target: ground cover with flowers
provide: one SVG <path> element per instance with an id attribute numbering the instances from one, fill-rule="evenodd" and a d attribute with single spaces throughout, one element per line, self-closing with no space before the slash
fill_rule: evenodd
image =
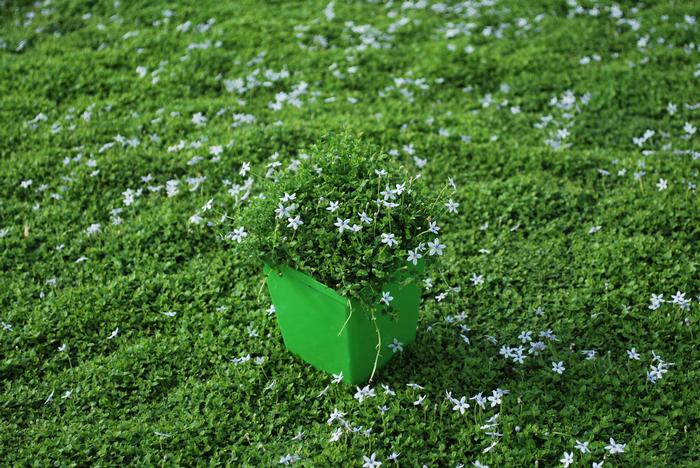
<path id="1" fill-rule="evenodd" d="M 698 198 L 700 87 L 699 7 L 692 2 L 529 1 L 279 2 L 22 2 L 0 1 L 0 397 L 0 460 L 9 465 L 95 464 L 367 466 L 693 466 L 700 463 L 700 351 L 697 346 L 700 305 L 700 202 Z M 369 148 L 441 197 L 439 210 L 418 216 L 430 234 L 422 248 L 386 225 L 362 242 L 396 249 L 386 264 L 440 258 L 425 276 L 417 342 L 385 344 L 396 356 L 365 385 L 351 387 L 302 363 L 285 351 L 257 260 L 239 251 L 253 236 L 256 218 L 247 225 L 236 213 L 267 191 L 285 235 L 295 239 L 322 219 L 295 213 L 296 192 L 282 182 L 304 174 L 333 134 Z M 369 236 L 374 212 L 336 213 L 353 194 L 333 192 L 319 208 L 330 236 Z M 384 208 L 401 210 L 402 180 L 380 184 L 378 201 Z M 336 279 L 343 277 L 326 263 L 300 255 L 297 260 Z M 373 255 L 358 250 L 350 274 L 372 268 Z M 310 252 L 288 245 L 281 252 Z"/>

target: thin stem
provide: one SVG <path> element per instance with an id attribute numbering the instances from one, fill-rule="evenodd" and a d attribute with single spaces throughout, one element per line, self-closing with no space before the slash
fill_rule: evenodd
<path id="1" fill-rule="evenodd" d="M 222 216 L 229 219 L 233 220 L 237 219 L 236 218 L 229 216 L 225 213 L 219 211 L 214 208 L 212 208 L 212 210 L 213 212 Z"/>
<path id="2" fill-rule="evenodd" d="M 446 189 L 449 187 L 447 184 L 445 184 L 439 193 L 437 197 L 435 197 L 435 198 L 430 206 L 430 210 L 428 211 L 432 211 L 435 205 L 441 198 Z"/>
<path id="3" fill-rule="evenodd" d="M 256 300 L 259 300 L 260 296 L 261 293 L 265 285 L 265 277 L 261 282 L 261 283 L 257 296 Z"/>
<path id="4" fill-rule="evenodd" d="M 376 323 L 376 317 L 373 313 L 372 317 L 372 321 L 376 331 L 378 340 L 376 348 L 377 350 L 375 357 L 373 368 L 371 375 L 369 379 L 370 383 L 372 381 L 376 370 L 379 356 L 381 348 L 381 335 L 378 327 Z"/>
<path id="5" fill-rule="evenodd" d="M 353 302 L 349 299 L 347 299 L 348 305 L 349 305 L 350 313 L 347 318 L 340 330 L 338 334 L 338 336 L 340 336 L 351 317 L 353 312 L 352 303 Z"/>

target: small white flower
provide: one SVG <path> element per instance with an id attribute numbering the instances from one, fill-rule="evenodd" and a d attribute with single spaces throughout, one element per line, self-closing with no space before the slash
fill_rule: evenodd
<path id="1" fill-rule="evenodd" d="M 201 209 L 202 212 L 205 212 L 211 209 L 213 204 L 213 199 L 209 199 Z"/>
<path id="2" fill-rule="evenodd" d="M 449 199 L 449 200 L 445 205 L 450 213 L 456 214 L 458 212 L 457 208 L 459 207 L 459 203 L 454 202 L 452 199 Z"/>
<path id="3" fill-rule="evenodd" d="M 437 235 L 440 229 L 440 228 L 435 221 L 431 221 L 433 222 L 429 222 L 429 224 L 428 231 L 432 233 Z"/>
<path id="4" fill-rule="evenodd" d="M 360 219 L 362 223 L 369 224 L 372 222 L 373 218 L 369 217 L 365 212 L 363 212 L 359 214 Z"/>
<path id="5" fill-rule="evenodd" d="M 572 452 L 565 452 L 562 459 L 560 459 L 560 461 L 563 465 L 565 468 L 570 466 L 573 462 L 574 461 Z"/>
<path id="6" fill-rule="evenodd" d="M 238 227 L 240 228 L 233 229 L 235 230 L 229 233 L 228 232 L 227 238 L 234 240 L 240 244 L 243 240 L 248 234 L 243 227 Z"/>
<path id="7" fill-rule="evenodd" d="M 561 375 L 565 370 L 565 368 L 563 364 L 563 360 L 558 362 L 552 362 L 552 371 Z"/>
<path id="8" fill-rule="evenodd" d="M 539 341 L 535 342 L 532 342 L 528 351 L 529 354 L 537 355 L 546 348 L 546 346 L 543 341 Z"/>
<path id="9" fill-rule="evenodd" d="M 417 265 L 418 261 L 423 256 L 417 251 L 409 250 L 408 252 L 408 256 L 407 261 L 413 263 L 413 265 Z"/>
<path id="10" fill-rule="evenodd" d="M 354 393 L 354 398 L 358 400 L 361 404 L 365 398 L 374 397 L 376 396 L 375 390 L 368 385 L 360 389 L 358 386 L 355 395 Z"/>
<path id="11" fill-rule="evenodd" d="M 343 429 L 341 428 L 337 428 L 337 429 L 333 431 L 329 440 L 331 442 L 337 442 L 340 438 L 343 432 Z"/>
<path id="12" fill-rule="evenodd" d="M 403 343 L 402 343 L 395 338 L 394 338 L 392 343 L 388 344 L 388 346 L 392 351 L 394 353 L 403 351 Z"/>
<path id="13" fill-rule="evenodd" d="M 381 236 L 381 242 L 386 244 L 390 247 L 391 247 L 398 244 L 396 240 L 395 235 L 392 233 L 382 233 Z"/>
<path id="14" fill-rule="evenodd" d="M 335 421 L 337 420 L 342 421 L 342 420 L 346 413 L 339 411 L 336 407 L 330 415 L 327 421 L 327 424 L 330 425 Z"/>
<path id="15" fill-rule="evenodd" d="M 612 455 L 613 454 L 619 453 L 623 453 L 626 446 L 626 444 L 622 444 L 616 443 L 614 439 L 610 437 L 609 445 L 606 446 L 605 449 L 607 451 Z"/>
<path id="16" fill-rule="evenodd" d="M 380 303 L 385 303 L 383 304 L 389 305 L 391 301 L 393 301 L 394 298 L 391 296 L 390 292 L 382 292 L 382 296 L 380 300 Z"/>
<path id="17" fill-rule="evenodd" d="M 629 359 L 634 360 L 640 360 L 640 356 L 634 347 L 629 350 L 626 351 Z"/>
<path id="18" fill-rule="evenodd" d="M 279 463 L 278 461 L 279 464 L 288 465 L 293 464 L 300 460 L 300 456 L 296 455 L 288 454 L 280 458 Z"/>
<path id="19" fill-rule="evenodd" d="M 180 181 L 174 179 L 166 181 L 166 193 L 169 198 L 176 196 L 179 192 L 178 186 Z M 133 201 L 133 190 L 129 189 L 125 192 L 123 192 L 125 205 L 129 206 Z"/>
<path id="20" fill-rule="evenodd" d="M 472 284 L 476 286 L 484 283 L 484 279 L 483 275 L 478 275 L 474 273 L 471 278 Z"/>
<path id="21" fill-rule="evenodd" d="M 287 218 L 291 216 L 291 212 L 295 209 L 294 205 L 290 206 L 291 207 L 286 207 L 281 203 L 279 203 L 277 208 L 273 211 L 276 213 L 276 217 L 279 219 Z"/>
<path id="22" fill-rule="evenodd" d="M 249 162 L 244 162 L 242 165 L 240 170 L 239 171 L 239 175 L 243 176 L 244 177 L 250 170 L 251 166 Z"/>
<path id="23" fill-rule="evenodd" d="M 351 228 L 349 224 L 350 223 L 350 219 L 346 219 L 344 220 L 338 217 L 336 223 L 334 223 L 334 226 L 338 227 L 339 233 L 342 233 L 341 234 L 346 230 L 351 230 Z"/>
<path id="24" fill-rule="evenodd" d="M 117 336 L 119 332 L 119 328 L 118 327 L 106 338 L 109 340 L 113 339 Z"/>
<path id="25" fill-rule="evenodd" d="M 413 405 L 416 406 L 422 405 L 426 397 L 425 395 L 419 395 L 419 398 L 413 402 Z"/>
<path id="26" fill-rule="evenodd" d="M 459 411 L 461 415 L 462 414 L 470 407 L 469 403 L 466 401 L 466 397 L 462 396 L 460 400 L 454 400 L 455 405 L 453 408 L 454 411 Z"/>
<path id="27" fill-rule="evenodd" d="M 123 197 L 123 202 L 126 206 L 130 206 L 134 202 L 136 193 L 130 188 L 121 193 Z"/>
<path id="28" fill-rule="evenodd" d="M 665 302 L 663 298 L 663 294 L 658 295 L 654 294 L 652 294 L 651 299 L 651 304 L 649 305 L 649 309 L 654 310 L 658 309 L 663 302 Z"/>
<path id="29" fill-rule="evenodd" d="M 196 113 L 192 116 L 192 123 L 199 127 L 206 125 L 207 122 L 207 118 L 200 112 Z"/>
<path id="30" fill-rule="evenodd" d="M 690 307 L 691 300 L 685 298 L 686 293 L 682 293 L 678 290 L 675 295 L 672 296 L 672 303 L 681 307 L 681 309 L 688 310 Z"/>
<path id="31" fill-rule="evenodd" d="M 340 373 L 332 375 L 333 379 L 332 378 L 332 383 L 337 384 L 341 382 L 343 378 L 343 372 L 341 371 Z"/>
<path id="32" fill-rule="evenodd" d="M 382 195 L 383 199 L 382 201 L 388 201 L 392 200 L 396 198 L 396 192 L 393 188 L 392 190 L 387 184 L 387 186 L 385 190 L 380 192 L 380 195 Z"/>
<path id="33" fill-rule="evenodd" d="M 285 203 L 289 201 L 292 201 L 296 199 L 296 193 L 289 194 L 285 192 L 284 196 L 280 198 L 281 202 Z"/>
<path id="34" fill-rule="evenodd" d="M 662 191 L 667 189 L 667 180 L 660 178 L 658 183 L 656 185 L 659 191 Z"/>
<path id="35" fill-rule="evenodd" d="M 494 407 L 502 403 L 502 398 L 505 394 L 509 393 L 509 391 L 498 388 L 492 391 L 492 396 L 490 396 L 486 399 L 491 403 L 491 407 Z M 494 423 L 499 414 L 496 414 L 486 422 Z"/>
<path id="36" fill-rule="evenodd" d="M 101 229 L 101 225 L 98 223 L 93 223 L 95 224 L 91 224 L 86 230 L 87 235 L 93 235 L 99 233 Z"/>
<path id="37" fill-rule="evenodd" d="M 532 332 L 530 331 L 523 331 L 518 337 L 518 339 L 520 339 L 522 343 L 530 342 L 532 341 L 532 337 L 531 336 Z"/>
<path id="38" fill-rule="evenodd" d="M 429 249 L 429 255 L 433 256 L 434 255 L 442 255 L 443 251 L 446 246 L 447 245 L 441 244 L 440 243 L 439 238 L 435 238 L 433 242 L 427 244 Z"/>
<path id="39" fill-rule="evenodd" d="M 331 212 L 334 212 L 338 210 L 339 206 L 339 201 L 330 201 L 329 204 L 329 206 L 325 209 Z"/>
<path id="40" fill-rule="evenodd" d="M 578 440 L 576 440 L 576 444 L 575 448 L 579 450 L 580 452 L 584 454 L 586 453 L 590 453 L 590 450 L 588 446 L 589 442 L 582 442 Z"/>
<path id="41" fill-rule="evenodd" d="M 291 217 L 288 218 L 288 224 L 287 226 L 292 228 L 296 231 L 300 225 L 305 224 L 301 220 L 299 215 L 293 218 Z"/>
<path id="42" fill-rule="evenodd" d="M 363 455 L 363 460 L 364 462 L 362 466 L 364 468 L 377 468 L 382 465 L 382 462 L 376 460 L 376 454 L 372 453 L 370 457 L 364 456 Z"/>
<path id="43" fill-rule="evenodd" d="M 485 405 L 487 401 L 487 398 L 483 397 L 483 392 L 480 392 L 480 393 L 469 399 L 471 400 L 475 400 L 476 404 L 480 406 L 483 409 L 485 409 Z"/>

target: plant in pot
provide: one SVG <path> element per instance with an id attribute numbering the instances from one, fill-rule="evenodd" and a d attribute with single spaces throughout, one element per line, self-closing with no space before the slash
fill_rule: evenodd
<path id="1" fill-rule="evenodd" d="M 386 363 L 393 354 L 415 339 L 421 293 L 420 286 L 427 262 L 440 258 L 445 247 L 439 237 L 439 222 L 445 211 L 448 186 L 436 191 L 426 186 L 418 175 L 413 175 L 394 159 L 356 138 L 346 136 L 338 138 L 328 137 L 298 164 L 280 172 L 272 163 L 264 176 L 248 179 L 235 211 L 226 221 L 230 228 L 226 236 L 238 250 L 261 263 L 286 348 L 316 368 L 332 374 L 342 374 L 345 383 L 359 383 L 372 379 L 377 369 Z"/>

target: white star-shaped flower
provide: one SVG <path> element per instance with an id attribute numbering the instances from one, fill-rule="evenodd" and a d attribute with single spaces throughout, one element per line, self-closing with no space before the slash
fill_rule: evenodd
<path id="1" fill-rule="evenodd" d="M 386 244 L 390 247 L 391 247 L 398 244 L 396 240 L 395 235 L 392 233 L 382 233 L 381 236 L 381 242 Z"/>
<path id="2" fill-rule="evenodd" d="M 403 343 L 397 340 L 399 339 L 394 338 L 392 343 L 388 344 L 388 346 L 392 351 L 394 353 L 403 351 Z"/>
<path id="3" fill-rule="evenodd" d="M 385 303 L 383 304 L 389 305 L 392 300 L 393 302 L 393 296 L 391 296 L 390 292 L 382 292 L 382 296 L 380 300 L 380 303 Z"/>
<path id="4" fill-rule="evenodd" d="M 435 238 L 433 242 L 428 242 L 429 254 L 430 255 L 432 256 L 437 254 L 438 256 L 442 255 L 443 251 L 446 246 L 446 245 L 440 243 L 439 238 Z"/>
<path id="5" fill-rule="evenodd" d="M 293 218 L 291 217 L 288 218 L 288 224 L 287 226 L 292 228 L 296 231 L 300 225 L 305 224 L 301 220 L 299 215 Z"/>
<path id="6" fill-rule="evenodd" d="M 563 360 L 558 362 L 552 362 L 552 371 L 561 375 L 565 370 L 565 368 L 563 364 Z"/>
<path id="7" fill-rule="evenodd" d="M 413 265 L 417 265 L 418 261 L 423 256 L 417 251 L 409 250 L 408 252 L 408 256 L 407 261 L 413 263 Z"/>

